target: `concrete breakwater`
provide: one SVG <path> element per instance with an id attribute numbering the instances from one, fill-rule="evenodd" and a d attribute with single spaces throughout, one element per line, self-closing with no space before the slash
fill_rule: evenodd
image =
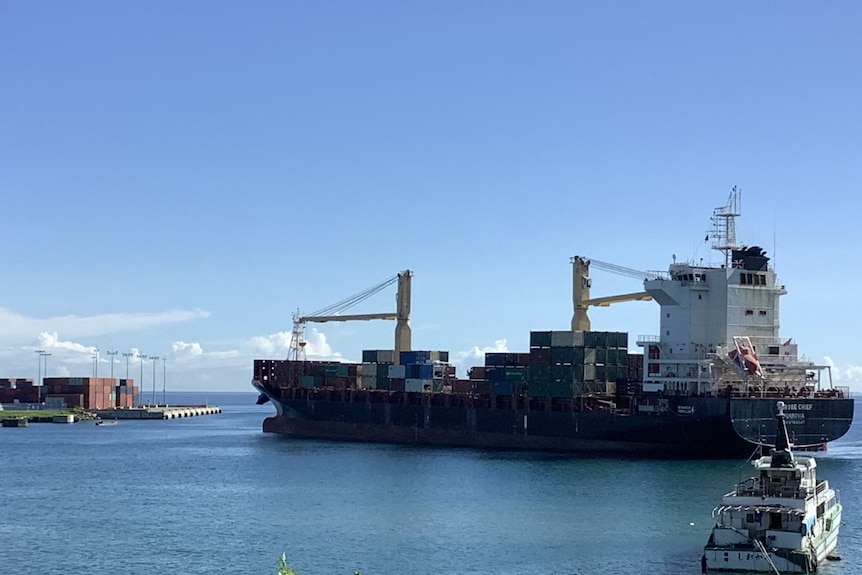
<path id="1" fill-rule="evenodd" d="M 104 420 L 121 419 L 132 419 L 163 420 L 217 414 L 221 413 L 221 409 L 216 406 L 183 406 L 154 405 L 134 408 L 117 408 L 97 410 L 93 412 L 97 417 Z"/>

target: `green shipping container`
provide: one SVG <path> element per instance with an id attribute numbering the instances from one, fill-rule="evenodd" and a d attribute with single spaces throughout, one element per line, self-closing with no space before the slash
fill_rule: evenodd
<path id="1" fill-rule="evenodd" d="M 530 333 L 530 347 L 551 347 L 551 331 L 535 331 Z"/>
<path id="2" fill-rule="evenodd" d="M 324 366 L 324 374 L 329 377 L 347 377 L 348 373 L 348 366 L 345 364 L 330 364 Z"/>
<path id="3" fill-rule="evenodd" d="M 504 372 L 505 374 L 504 376 L 506 380 L 511 381 L 521 381 L 527 379 L 528 368 L 524 367 L 506 367 Z"/>
<path id="4" fill-rule="evenodd" d="M 531 365 L 529 372 L 529 382 L 544 381 L 548 381 L 553 379 L 552 372 L 552 365 Z"/>
<path id="5" fill-rule="evenodd" d="M 574 363 L 574 347 L 552 347 L 551 352 L 552 362 L 555 364 L 570 364 Z"/>

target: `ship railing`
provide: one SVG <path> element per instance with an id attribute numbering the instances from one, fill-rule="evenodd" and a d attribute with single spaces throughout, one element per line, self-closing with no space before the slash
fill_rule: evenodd
<path id="1" fill-rule="evenodd" d="M 643 272 L 645 280 L 670 280 L 671 278 L 670 274 L 665 270 L 647 270 Z"/>

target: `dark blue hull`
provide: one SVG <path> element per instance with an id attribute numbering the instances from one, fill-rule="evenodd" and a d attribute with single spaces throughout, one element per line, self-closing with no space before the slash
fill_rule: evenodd
<path id="1" fill-rule="evenodd" d="M 627 410 L 603 409 L 601 403 L 584 404 L 577 402 L 558 404 L 547 402 L 536 404 L 512 398 L 496 398 L 493 402 L 433 394 L 392 394 L 307 390 L 270 390 L 256 383 L 256 387 L 276 404 L 278 414 L 265 420 L 263 430 L 296 437 L 351 441 L 565 452 L 626 453 L 649 457 L 716 458 L 745 458 L 753 453 L 758 443 L 770 443 L 775 436 L 776 398 L 662 397 L 647 394 L 631 397 Z M 801 416 L 787 420 L 791 438 L 798 446 L 819 447 L 847 433 L 853 416 L 853 400 L 845 398 L 786 399 L 787 411 Z"/>

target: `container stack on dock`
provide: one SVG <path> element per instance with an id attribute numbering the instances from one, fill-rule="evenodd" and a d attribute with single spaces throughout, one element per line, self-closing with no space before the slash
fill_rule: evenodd
<path id="1" fill-rule="evenodd" d="M 34 384 L 32 379 L 17 378 L 13 379 L 9 378 L 4 378 L 0 380 L 0 403 L 12 403 L 16 401 L 23 403 L 37 403 L 40 395 L 39 390 Z"/>
<path id="2" fill-rule="evenodd" d="M 43 392 L 45 398 L 62 399 L 68 407 L 78 406 L 90 409 L 104 409 L 118 407 L 133 407 L 135 394 L 138 390 L 134 385 L 133 380 L 105 378 L 75 377 L 53 377 L 45 379 L 45 388 Z"/>
<path id="3" fill-rule="evenodd" d="M 42 386 L 36 386 L 31 379 L 0 379 L 0 403 L 9 403 L 16 401 L 23 403 L 55 403 L 59 405 L 71 407 L 83 407 L 89 409 L 100 409 L 116 407 L 132 407 L 137 390 L 132 379 L 95 378 L 87 377 L 44 377 Z"/>

